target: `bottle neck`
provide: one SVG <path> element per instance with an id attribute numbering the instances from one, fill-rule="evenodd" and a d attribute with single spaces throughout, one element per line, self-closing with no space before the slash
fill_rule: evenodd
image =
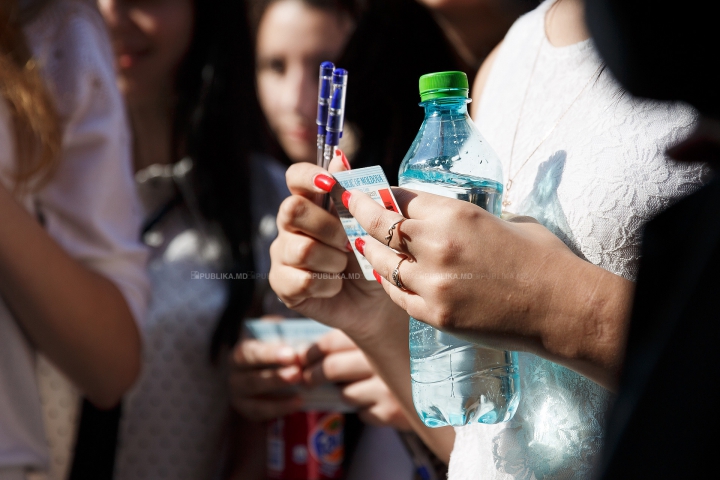
<path id="1" fill-rule="evenodd" d="M 472 100 L 465 97 L 447 97 L 443 98 L 430 100 L 421 103 L 425 110 L 425 118 L 442 115 L 467 115 L 467 104 Z"/>

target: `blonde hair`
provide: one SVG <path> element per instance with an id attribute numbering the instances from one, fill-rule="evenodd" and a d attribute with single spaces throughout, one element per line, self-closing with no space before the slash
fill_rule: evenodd
<path id="1" fill-rule="evenodd" d="M 38 66 L 32 57 L 22 30 L 21 13 L 17 0 L 1 0 L 0 5 L 0 93 L 7 103 L 12 118 L 16 143 L 16 167 L 13 173 L 14 193 L 19 194 L 38 189 L 49 180 L 58 162 L 62 139 L 59 119 L 51 97 L 41 78 Z"/>

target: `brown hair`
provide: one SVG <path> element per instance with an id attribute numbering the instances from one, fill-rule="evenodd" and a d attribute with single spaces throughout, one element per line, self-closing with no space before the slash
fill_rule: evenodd
<path id="1" fill-rule="evenodd" d="M 14 174 L 14 193 L 18 194 L 39 188 L 48 181 L 58 161 L 61 144 L 61 131 L 58 117 L 49 93 L 41 78 L 38 65 L 32 58 L 23 33 L 19 7 L 17 0 L 3 0 L 0 4 L 0 94 L 6 100 L 12 118 L 16 142 L 16 168 Z"/>

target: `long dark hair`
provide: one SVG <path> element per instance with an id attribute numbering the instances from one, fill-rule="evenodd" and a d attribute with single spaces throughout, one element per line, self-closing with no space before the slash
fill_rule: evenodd
<path id="1" fill-rule="evenodd" d="M 230 250 L 231 263 L 226 269 L 231 273 L 244 273 L 253 271 L 252 236 L 249 178 L 250 155 L 256 149 L 258 108 L 256 102 L 253 67 L 254 62 L 244 2 L 236 0 L 195 0 L 195 21 L 192 44 L 178 71 L 176 84 L 177 104 L 174 118 L 173 141 L 175 158 L 189 157 L 193 160 L 192 185 L 200 212 L 208 220 L 220 226 Z M 253 291 L 253 280 L 231 280 L 229 302 L 212 337 L 211 351 L 214 358 L 223 344 L 233 344 L 237 339 L 239 323 L 251 302 Z"/>
<path id="2" fill-rule="evenodd" d="M 359 23 L 338 65 L 348 69 L 350 75 L 348 86 L 346 113 L 347 122 L 354 125 L 359 136 L 359 149 L 352 160 L 353 167 L 376 165 L 382 166 L 391 184 L 396 185 L 399 165 L 415 137 L 425 115 L 419 105 L 418 79 L 422 74 L 440 71 L 457 70 L 461 68 L 447 39 L 429 11 L 414 0 L 371 0 L 368 10 Z"/>
<path id="3" fill-rule="evenodd" d="M 423 111 L 419 106 L 418 79 L 423 74 L 435 71 L 457 70 L 461 68 L 449 43 L 428 9 L 413 0 L 299 0 L 308 6 L 349 15 L 356 22 L 356 28 L 337 65 L 349 70 L 350 74 L 346 112 L 348 124 L 352 124 L 359 138 L 359 149 L 353 157 L 353 165 L 357 167 L 379 165 L 383 167 L 391 183 L 396 184 L 398 167 L 418 131 L 423 119 Z M 272 3 L 284 0 L 248 0 L 250 23 L 254 39 L 263 14 Z M 290 164 L 277 141 L 265 124 L 264 150 Z M 471 78 L 475 72 L 467 72 Z"/>
<path id="4" fill-rule="evenodd" d="M 334 13 L 340 16 L 345 15 L 357 25 L 367 8 L 369 0 L 296 0 L 309 7 L 328 12 Z M 261 114 L 259 124 L 259 129 L 261 133 L 259 139 L 260 147 L 263 151 L 288 166 L 293 163 L 284 151 L 265 117 Z M 246 0 L 247 9 L 253 48 L 255 48 L 260 24 L 265 13 L 272 4 L 288 0 Z"/>

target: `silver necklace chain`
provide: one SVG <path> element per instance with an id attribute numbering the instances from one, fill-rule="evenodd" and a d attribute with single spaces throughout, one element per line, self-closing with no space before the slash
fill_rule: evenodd
<path id="1" fill-rule="evenodd" d="M 514 151 L 517 137 L 524 110 L 525 105 L 541 51 L 543 44 L 541 40 L 531 71 L 527 86 L 525 90 L 513 137 L 508 168 L 508 181 L 505 187 L 504 199 L 502 203 L 503 207 L 509 206 L 511 203 L 508 198 L 509 192 L 512 187 L 515 178 L 543 144 L 550 136 L 576 102 L 588 88 L 593 80 L 600 72 L 604 65 L 601 63 L 588 80 L 584 86 L 545 135 L 520 166 L 515 173 L 511 175 L 511 171 L 514 155 Z"/>

